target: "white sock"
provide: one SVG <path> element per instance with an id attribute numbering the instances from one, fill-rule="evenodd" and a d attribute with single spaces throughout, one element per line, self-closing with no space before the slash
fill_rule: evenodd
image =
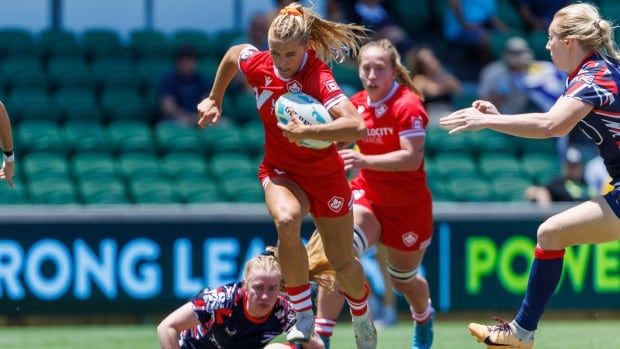
<path id="1" fill-rule="evenodd" d="M 516 334 L 517 338 L 523 342 L 528 342 L 533 340 L 534 338 L 534 331 L 530 331 L 523 328 L 515 321 L 514 320 L 510 323 L 515 326 L 514 327 L 516 331 Z"/>

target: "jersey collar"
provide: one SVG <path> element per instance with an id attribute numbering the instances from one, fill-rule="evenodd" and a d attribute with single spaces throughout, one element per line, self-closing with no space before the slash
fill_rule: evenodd
<path id="1" fill-rule="evenodd" d="M 285 78 L 281 76 L 278 70 L 274 64 L 273 67 L 273 71 L 277 78 L 285 82 L 289 82 L 290 81 L 294 79 L 292 78 Z M 295 74 L 302 70 L 305 66 L 307 62 L 308 58 L 308 53 L 306 52 L 305 51 L 304 56 L 302 62 L 299 69 L 298 70 Z"/>
<path id="2" fill-rule="evenodd" d="M 596 56 L 596 51 L 592 51 L 584 57 L 580 63 L 568 76 L 568 81 L 571 81 L 578 73 L 586 62 Z"/>
<path id="3" fill-rule="evenodd" d="M 390 90 L 387 95 L 378 101 L 372 103 L 368 95 L 367 98 L 367 103 L 369 107 L 371 107 L 375 108 L 381 105 L 391 98 L 393 97 L 400 85 L 400 84 L 395 81 L 394 81 L 392 86 Z"/>

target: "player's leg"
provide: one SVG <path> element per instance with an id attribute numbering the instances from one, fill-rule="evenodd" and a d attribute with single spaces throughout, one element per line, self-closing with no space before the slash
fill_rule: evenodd
<path id="1" fill-rule="evenodd" d="M 316 331 L 324 343 L 326 349 L 329 349 L 330 345 L 331 337 L 333 334 L 337 319 L 344 305 L 345 298 L 341 291 L 337 289 L 330 290 L 330 289 L 323 287 L 319 287 L 316 301 L 317 307 L 317 316 L 315 320 L 315 327 Z"/>
<path id="2" fill-rule="evenodd" d="M 380 318 L 374 322 L 379 326 L 394 326 L 397 321 L 397 301 L 395 293 L 393 291 L 393 286 L 390 275 L 387 269 L 387 251 L 385 245 L 378 243 L 376 251 L 375 258 L 379 266 L 385 290 L 381 300 Z"/>
<path id="3" fill-rule="evenodd" d="M 300 230 L 303 219 L 308 212 L 310 205 L 306 195 L 297 184 L 290 180 L 282 177 L 276 177 L 267 180 L 265 184 L 265 198 L 268 210 L 273 219 L 278 235 L 278 255 L 284 278 L 287 285 L 287 291 L 290 300 L 297 313 L 297 323 L 288 331 L 287 340 L 292 341 L 307 341 L 314 330 L 314 321 L 308 272 L 308 259 L 300 235 Z"/>
<path id="4" fill-rule="evenodd" d="M 546 305 L 558 284 L 562 273 L 564 249 L 569 246 L 590 243 L 601 243 L 620 239 L 620 205 L 617 201 L 620 197 L 620 191 L 616 190 L 605 197 L 599 197 L 581 204 L 551 217 L 539 227 L 537 235 L 537 244 L 534 261 L 531 268 L 526 294 L 516 317 L 511 323 L 501 324 L 497 326 L 486 326 L 478 324 L 469 324 L 470 331 L 478 340 L 487 344 L 492 343 L 503 345 L 511 345 L 515 348 L 531 348 L 533 344 L 534 332 L 543 313 Z"/>
<path id="5" fill-rule="evenodd" d="M 414 332 L 412 338 L 412 349 L 427 349 L 431 347 L 433 340 L 433 321 L 434 311 L 431 305 L 430 298 L 430 291 L 426 279 L 419 274 L 419 269 L 426 250 L 422 249 L 415 251 L 407 251 L 387 246 L 387 270 L 390 275 L 394 289 L 404 295 L 410 305 L 411 312 L 414 323 Z"/>

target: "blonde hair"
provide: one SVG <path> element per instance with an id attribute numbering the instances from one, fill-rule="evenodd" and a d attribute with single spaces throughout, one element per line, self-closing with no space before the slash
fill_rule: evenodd
<path id="1" fill-rule="evenodd" d="M 298 40 L 304 44 L 308 43 L 311 48 L 316 51 L 318 57 L 322 60 L 327 63 L 334 61 L 341 62 L 350 54 L 355 57 L 359 51 L 359 41 L 365 38 L 365 35 L 368 30 L 362 26 L 351 24 L 346 24 L 338 23 L 322 19 L 319 15 L 310 8 L 305 8 L 298 1 L 285 6 L 274 19 L 271 24 L 268 32 L 269 38 L 284 41 Z"/>
<path id="2" fill-rule="evenodd" d="M 602 51 L 608 56 L 616 60 L 620 60 L 620 53 L 615 45 L 614 36 L 614 31 L 615 27 L 608 21 L 602 18 L 597 7 L 587 3 L 577 3 L 565 7 L 561 9 L 554 15 L 553 26 L 550 30 L 556 35 L 562 39 L 573 38 L 577 40 L 582 48 L 587 51 Z"/>
<path id="3" fill-rule="evenodd" d="M 368 49 L 372 47 L 376 47 L 381 49 L 388 54 L 390 62 L 396 73 L 396 78 L 398 82 L 404 85 L 424 101 L 423 95 L 420 92 L 414 85 L 408 69 L 402 64 L 400 55 L 392 43 L 387 39 L 380 39 L 378 40 L 368 42 L 361 47 L 359 56 L 358 57 L 358 63 L 360 63 L 361 55 Z"/>
<path id="4" fill-rule="evenodd" d="M 243 280 L 246 285 L 249 283 L 252 273 L 256 271 L 272 272 L 276 272 L 281 274 L 281 268 L 279 263 L 276 257 L 272 254 L 265 253 L 257 256 L 249 260 L 246 264 L 243 275 Z"/>

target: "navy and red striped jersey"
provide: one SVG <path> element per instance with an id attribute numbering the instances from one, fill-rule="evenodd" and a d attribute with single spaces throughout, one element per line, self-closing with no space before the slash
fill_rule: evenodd
<path id="1" fill-rule="evenodd" d="M 620 74 L 620 66 L 618 62 L 600 53 L 594 53 L 583 60 L 582 64 L 567 78 L 567 86 L 564 96 L 575 98 L 593 106 L 592 111 L 577 124 L 582 132 L 595 142 L 604 161 L 605 165 L 614 185 L 620 185 L 620 105 L 619 96 Z"/>
<path id="2" fill-rule="evenodd" d="M 245 312 L 244 307 L 246 297 L 242 282 L 222 286 L 215 289 L 206 289 L 199 293 L 191 299 L 194 311 L 199 321 L 199 325 L 182 333 L 180 340 L 181 349 L 222 349 L 241 348 L 254 349 L 263 348 L 273 339 L 291 327 L 295 321 L 295 313 L 287 299 L 283 296 L 279 296 L 273 310 L 266 319 L 255 319 Z"/>

